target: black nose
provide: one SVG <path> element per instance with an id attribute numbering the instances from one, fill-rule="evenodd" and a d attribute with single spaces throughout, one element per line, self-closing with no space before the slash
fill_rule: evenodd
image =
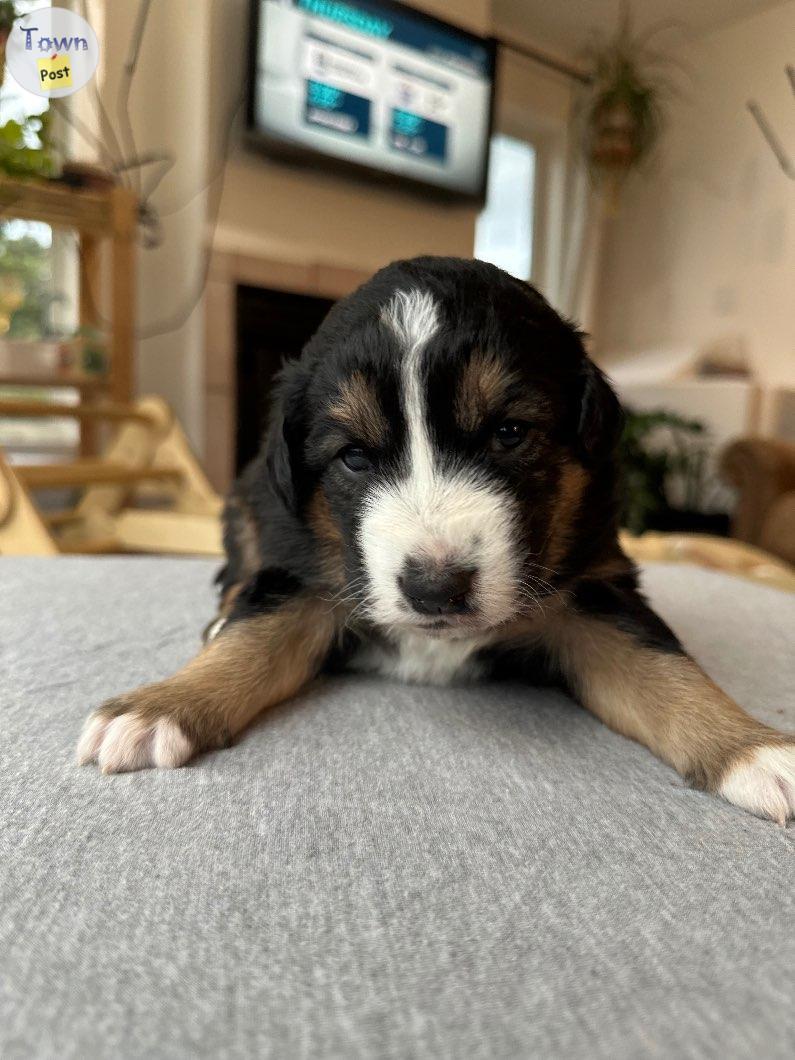
<path id="1" fill-rule="evenodd" d="M 409 561 L 398 579 L 398 585 L 406 598 L 416 612 L 423 615 L 450 615 L 464 613 L 470 609 L 470 595 L 474 581 L 475 571 L 471 569 L 443 567 L 432 567 Z"/>

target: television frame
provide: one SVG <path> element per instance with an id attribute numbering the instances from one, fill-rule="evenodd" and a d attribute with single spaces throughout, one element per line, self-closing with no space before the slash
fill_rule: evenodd
<path id="1" fill-rule="evenodd" d="M 485 156 L 481 183 L 476 191 L 470 192 L 444 187 L 417 177 L 404 175 L 335 156 L 305 145 L 292 143 L 267 133 L 256 124 L 255 116 L 257 60 L 261 0 L 249 0 L 249 36 L 247 44 L 247 71 L 245 141 L 248 146 L 271 159 L 307 167 L 318 167 L 338 175 L 362 178 L 368 182 L 414 192 L 444 202 L 481 206 L 485 204 L 489 170 L 490 142 L 493 134 L 497 80 L 498 41 L 492 36 L 483 37 L 424 12 L 401 0 L 377 0 L 378 4 L 387 10 L 407 12 L 421 22 L 441 30 L 453 32 L 486 50 L 491 89 L 489 97 L 485 142 Z"/>

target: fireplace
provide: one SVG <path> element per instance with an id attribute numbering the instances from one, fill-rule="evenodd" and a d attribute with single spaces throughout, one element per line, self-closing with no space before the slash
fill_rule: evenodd
<path id="1" fill-rule="evenodd" d="M 238 285 L 236 291 L 236 405 L 235 461 L 237 473 L 241 471 L 257 453 L 267 421 L 272 398 L 274 377 L 285 360 L 297 357 L 335 301 L 329 298 L 242 285 Z"/>
<path id="2" fill-rule="evenodd" d="M 371 272 L 317 261 L 282 260 L 265 253 L 255 255 L 235 241 L 229 246 L 216 246 L 212 252 L 204 299 L 204 436 L 201 456 L 210 481 L 219 492 L 226 494 L 237 472 L 253 457 L 259 446 L 273 394 L 273 378 L 285 358 L 297 356 L 334 301 L 346 295 L 367 279 Z"/>

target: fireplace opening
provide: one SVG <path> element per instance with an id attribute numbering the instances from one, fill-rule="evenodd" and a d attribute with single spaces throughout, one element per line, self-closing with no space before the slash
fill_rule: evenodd
<path id="1" fill-rule="evenodd" d="M 237 404 L 236 445 L 236 472 L 240 472 L 258 452 L 265 429 L 273 395 L 274 377 L 285 360 L 297 357 L 334 303 L 332 299 L 241 285 L 236 290 L 237 350 L 236 382 Z"/>

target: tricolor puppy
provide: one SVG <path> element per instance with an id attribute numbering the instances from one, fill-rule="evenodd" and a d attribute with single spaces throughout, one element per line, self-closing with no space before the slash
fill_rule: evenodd
<path id="1" fill-rule="evenodd" d="M 79 745 L 80 762 L 96 761 L 104 772 L 182 765 L 202 750 L 223 747 L 265 708 L 295 694 L 327 666 L 367 669 L 422 683 L 499 678 L 558 680 L 611 728 L 644 744 L 689 780 L 756 814 L 783 822 L 795 812 L 795 741 L 752 719 L 706 677 L 639 593 L 636 570 L 618 545 L 616 443 L 622 421 L 619 403 L 602 374 L 587 358 L 577 331 L 559 317 L 535 290 L 485 263 L 442 258 L 422 258 L 390 265 L 334 307 L 299 359 L 282 373 L 272 424 L 261 453 L 235 486 L 226 508 L 221 610 L 202 652 L 175 676 L 104 704 L 89 719 Z"/>

